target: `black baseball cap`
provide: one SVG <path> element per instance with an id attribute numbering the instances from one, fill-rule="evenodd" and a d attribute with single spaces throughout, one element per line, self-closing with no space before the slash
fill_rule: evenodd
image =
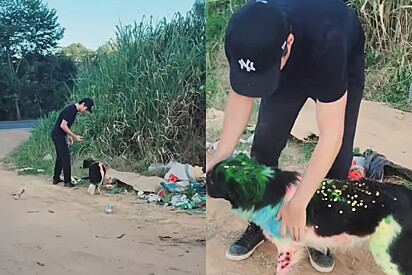
<path id="1" fill-rule="evenodd" d="M 84 103 L 84 104 L 87 108 L 87 112 L 88 110 L 91 114 L 92 113 L 92 109 L 94 105 L 94 101 L 90 98 L 86 98 L 82 99 L 79 103 L 81 104 Z"/>
<path id="2" fill-rule="evenodd" d="M 286 15 L 279 8 L 273 0 L 252 0 L 236 11 L 230 20 L 226 31 L 225 44 L 225 51 L 230 67 L 230 80 L 233 90 L 237 93 L 245 96 L 254 97 L 266 97 L 273 93 L 276 89 L 279 83 L 281 57 L 285 54 L 287 38 L 291 31 Z"/>

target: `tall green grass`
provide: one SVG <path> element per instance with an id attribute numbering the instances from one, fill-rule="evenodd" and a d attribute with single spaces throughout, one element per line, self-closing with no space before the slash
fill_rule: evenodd
<path id="1" fill-rule="evenodd" d="M 84 136 L 84 142 L 75 144 L 72 149 L 73 157 L 82 159 L 87 156 L 106 160 L 112 167 L 132 169 L 138 171 L 145 170 L 151 162 L 166 162 L 172 159 L 198 165 L 204 165 L 205 127 L 205 29 L 204 2 L 198 1 L 190 12 L 184 16 L 178 13 L 168 22 L 164 19 L 156 23 L 152 18 L 145 18 L 138 24 L 117 27 L 114 51 L 98 53 L 93 64 L 83 68 L 77 80 L 76 90 L 69 101 L 74 102 L 86 96 L 91 97 L 95 100 L 95 107 L 92 115 L 78 118 L 73 127 L 74 132 Z M 29 141 L 17 149 L 11 156 L 11 160 L 19 166 L 32 166 L 50 169 L 50 162 L 41 160 L 48 153 L 55 155 L 49 132 L 58 114 L 53 113 L 41 121 L 39 127 L 34 130 Z"/>
<path id="2" fill-rule="evenodd" d="M 412 0 L 350 0 L 348 4 L 357 11 L 363 25 L 367 40 L 365 52 L 366 56 L 366 79 L 365 98 L 374 101 L 384 102 L 405 111 L 412 111 L 412 103 L 408 95 L 412 80 Z M 221 103 L 230 89 L 228 75 L 222 73 L 222 64 L 226 63 L 223 53 L 223 40 L 227 23 L 234 11 L 248 0 L 207 0 L 207 62 L 207 106 L 217 106 L 221 109 L 225 106 Z"/>
<path id="3" fill-rule="evenodd" d="M 247 0 L 207 0 L 206 11 L 207 28 L 206 29 L 207 36 L 206 51 L 206 70 L 207 74 L 206 85 L 206 103 L 207 107 L 213 107 L 221 110 L 224 108 L 226 101 L 226 96 L 230 90 L 230 86 L 228 83 L 228 74 L 222 70 L 229 70 L 223 52 L 223 47 L 224 37 L 228 21 L 235 10 L 247 2 Z"/>
<path id="4" fill-rule="evenodd" d="M 412 111 L 412 103 L 408 96 L 412 81 L 412 2 L 408 0 L 352 0 L 351 4 L 357 11 L 362 21 L 367 40 L 366 47 L 367 65 L 366 98 L 372 100 L 380 101 L 389 103 L 395 107 L 407 111 Z"/>

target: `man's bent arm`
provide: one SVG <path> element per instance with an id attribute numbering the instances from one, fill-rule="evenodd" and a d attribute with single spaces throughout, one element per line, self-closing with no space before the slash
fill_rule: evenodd
<path id="1" fill-rule="evenodd" d="M 344 96 L 335 102 L 325 103 L 317 102 L 316 114 L 319 130 L 319 140 L 314 151 L 308 167 L 296 192 L 294 203 L 307 205 L 332 166 L 340 150 L 342 143 L 344 131 L 345 113 L 347 97 L 347 92 L 345 92 Z"/>
<path id="2" fill-rule="evenodd" d="M 243 96 L 231 91 L 228 100 L 225 111 L 223 127 L 218 146 L 214 159 L 217 162 L 229 158 L 233 153 L 245 128 L 248 123 L 250 119 L 254 104 L 254 98 Z"/>
<path id="3" fill-rule="evenodd" d="M 67 123 L 68 122 L 63 119 L 60 125 L 60 128 L 66 133 L 70 136 L 74 138 L 77 135 L 73 133 L 69 128 L 67 124 Z"/>

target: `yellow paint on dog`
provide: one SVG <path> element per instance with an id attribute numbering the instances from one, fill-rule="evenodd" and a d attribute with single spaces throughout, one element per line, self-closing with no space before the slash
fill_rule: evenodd
<path id="1" fill-rule="evenodd" d="M 388 275 L 400 275 L 398 268 L 395 264 L 393 264 L 388 253 L 387 252 L 390 246 L 400 233 L 402 229 L 398 222 L 394 220 L 393 216 L 388 216 L 380 222 L 372 236 L 370 242 L 370 246 L 371 250 L 376 262 L 384 271 Z"/>

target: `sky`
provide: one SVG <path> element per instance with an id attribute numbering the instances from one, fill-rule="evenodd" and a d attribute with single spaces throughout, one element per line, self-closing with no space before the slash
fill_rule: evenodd
<path id="1" fill-rule="evenodd" d="M 74 43 L 81 43 L 89 49 L 96 50 L 99 46 L 104 44 L 112 38 L 115 38 L 116 25 L 125 25 L 134 24 L 134 20 L 139 23 L 143 16 L 161 19 L 165 17 L 169 19 L 177 12 L 181 12 L 184 16 L 192 7 L 195 1 L 193 0 L 91 0 L 42 0 L 50 8 L 55 8 L 60 25 L 65 28 L 64 38 L 60 42 L 60 46 L 64 47 Z"/>

